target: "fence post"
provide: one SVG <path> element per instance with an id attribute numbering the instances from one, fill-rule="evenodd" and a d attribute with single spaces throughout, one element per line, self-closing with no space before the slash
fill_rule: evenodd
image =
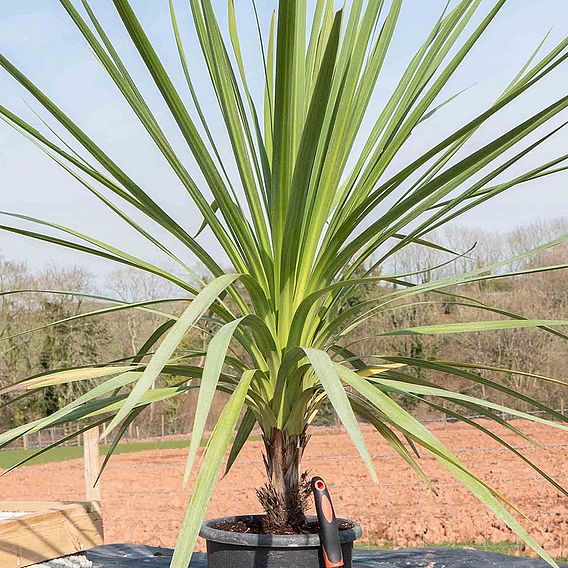
<path id="1" fill-rule="evenodd" d="M 162 413 L 161 420 L 161 431 L 162 433 L 161 437 L 164 438 L 165 436 L 165 417 Z"/>
<path id="2" fill-rule="evenodd" d="M 83 434 L 84 454 L 84 469 L 85 495 L 87 501 L 101 501 L 101 494 L 100 483 L 95 484 L 99 470 L 99 428 L 97 427 L 87 431 Z"/>

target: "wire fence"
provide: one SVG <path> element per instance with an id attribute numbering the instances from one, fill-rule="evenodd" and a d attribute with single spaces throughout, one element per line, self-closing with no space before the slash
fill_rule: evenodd
<path id="1" fill-rule="evenodd" d="M 186 438 L 191 435 L 194 413 L 185 413 L 177 416 L 175 420 L 169 420 L 164 414 L 153 420 L 138 424 L 132 423 L 123 435 L 122 442 L 127 443 L 145 442 Z M 67 425 L 63 427 L 53 427 L 25 434 L 9 445 L 7 449 L 42 449 L 58 443 L 64 446 L 82 446 L 82 436 L 76 435 L 80 429 L 79 425 L 71 426 Z M 451 424 L 460 423 L 458 419 L 450 417 L 420 419 L 420 422 L 425 425 L 434 424 Z M 340 424 L 336 418 L 331 425 L 314 426 L 310 429 L 314 433 L 327 431 L 331 428 L 342 429 Z M 506 421 L 517 420 L 518 416 L 502 412 L 495 412 L 500 418 Z M 524 413 L 536 417 L 550 416 L 545 410 L 531 410 Z M 473 414 L 463 417 L 469 420 L 481 420 L 488 417 L 480 414 Z M 207 423 L 206 431 L 211 431 L 216 420 L 212 416 Z M 554 410 L 563 416 L 568 417 L 568 407 Z M 0 435 L 7 430 L 0 430 Z M 62 441 L 65 437 L 70 439 Z"/>
<path id="2" fill-rule="evenodd" d="M 164 415 L 158 416 L 157 419 L 131 424 L 127 429 L 122 438 L 123 442 L 129 443 L 185 437 L 191 434 L 194 413 L 189 413 L 177 416 L 175 420 L 170 420 Z M 81 446 L 83 442 L 79 432 L 82 426 L 78 424 L 52 427 L 26 433 L 21 436 L 9 445 L 7 449 L 39 449 L 46 448 L 58 442 L 63 446 Z M 214 419 L 210 419 L 207 430 L 212 430 Z M 0 430 L 0 435 L 9 430 Z"/>

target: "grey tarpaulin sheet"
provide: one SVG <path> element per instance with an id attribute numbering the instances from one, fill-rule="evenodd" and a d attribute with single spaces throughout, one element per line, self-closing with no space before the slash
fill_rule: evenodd
<path id="1" fill-rule="evenodd" d="M 404 549 L 393 551 L 355 551 L 354 567 L 361 568 L 523 568 L 544 568 L 548 566 L 545 562 L 538 560 L 523 559 L 469 550 L 449 549 Z M 171 550 L 134 545 L 107 545 L 89 551 L 85 554 L 93 563 L 95 568 L 165 568 L 169 566 Z M 191 564 L 191 568 L 206 568 L 207 564 L 205 554 L 195 554 Z M 564 563 L 563 568 L 568 568 Z"/>

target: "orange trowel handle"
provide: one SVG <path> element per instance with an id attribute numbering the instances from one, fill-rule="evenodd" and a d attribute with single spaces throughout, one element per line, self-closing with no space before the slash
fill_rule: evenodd
<path id="1" fill-rule="evenodd" d="M 326 568 L 340 568 L 344 567 L 344 563 L 336 517 L 328 489 L 324 481 L 319 477 L 314 477 L 311 481 L 317 515 L 320 528 L 320 539 L 322 547 L 323 557 Z"/>

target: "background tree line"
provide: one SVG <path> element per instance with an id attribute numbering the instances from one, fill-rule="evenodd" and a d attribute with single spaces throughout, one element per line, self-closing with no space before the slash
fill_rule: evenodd
<path id="1" fill-rule="evenodd" d="M 156 311 L 126 310 L 91 318 L 72 320 L 78 314 L 99 309 L 106 303 L 82 295 L 25 292 L 0 296 L 0 388 L 23 378 L 50 370 L 90 364 L 96 361 L 118 361 L 133 356 L 163 319 Z M 448 296 L 422 298 L 422 302 L 411 307 L 397 306 L 367 321 L 349 340 L 349 348 L 359 355 L 393 354 L 446 361 L 474 361 L 490 366 L 517 369 L 565 380 L 566 355 L 563 341 L 537 329 L 505 330 L 492 332 L 434 336 L 380 337 L 379 333 L 395 328 L 459 321 L 466 318 L 490 319 L 501 317 L 456 304 L 451 294 L 456 290 L 448 290 Z M 397 255 L 390 266 L 377 268 L 376 274 L 411 274 L 405 279 L 417 283 L 461 273 L 519 254 L 568 232 L 568 220 L 560 219 L 518 228 L 506 234 L 455 227 L 451 227 L 441 233 L 429 235 L 429 239 L 461 254 L 457 258 L 439 249 L 418 245 L 408 246 Z M 112 272 L 97 289 L 93 276 L 81 267 L 64 268 L 53 265 L 34 274 L 23 264 L 0 255 L 0 292 L 42 290 L 99 294 L 127 302 L 134 302 L 182 296 L 172 285 L 140 271 L 121 269 Z M 568 319 L 568 276 L 564 270 L 511 279 L 501 279 L 460 288 L 459 292 L 507 311 L 543 319 Z M 54 412 L 87 387 L 80 382 L 64 386 L 48 387 L 41 396 L 24 397 L 1 408 L 0 428 L 6 428 Z M 188 432 L 193 419 L 194 394 L 165 403 L 140 416 L 138 423 L 143 436 L 158 435 L 166 428 L 166 432 Z M 567 395 L 560 386 L 513 374 L 493 373 L 491 377 L 557 408 L 564 406 L 563 397 Z M 428 370 L 428 380 L 459 390 L 465 394 L 489 396 L 495 402 L 512 404 L 503 393 L 486 393 L 483 384 L 460 383 L 459 379 Z M 568 262 L 568 246 L 562 245 L 512 264 L 511 268 L 559 264 Z M 388 292 L 390 284 L 376 284 L 356 289 L 345 307 Z M 207 324 L 188 335 L 184 349 L 201 350 L 207 341 Z M 433 415 L 428 406 L 415 400 L 403 401 L 424 418 Z M 334 422 L 333 411 L 325 408 L 319 419 L 322 424 Z M 220 394 L 213 415 L 225 402 Z M 55 326 L 48 325 L 59 320 L 68 320 Z M 167 384 L 169 379 L 164 375 L 159 381 Z"/>

